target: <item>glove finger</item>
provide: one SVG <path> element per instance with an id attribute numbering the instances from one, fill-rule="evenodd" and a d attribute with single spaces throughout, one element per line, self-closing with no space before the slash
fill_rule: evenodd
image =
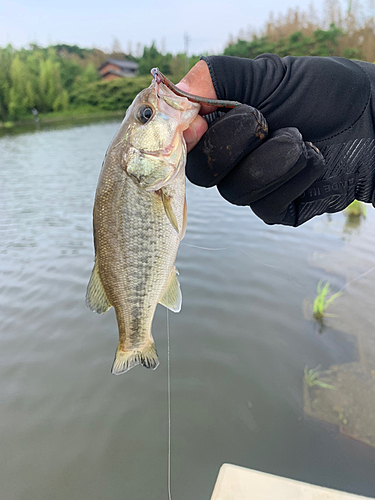
<path id="1" fill-rule="evenodd" d="M 306 166 L 308 154 L 300 132 L 295 128 L 284 128 L 276 131 L 261 145 L 254 151 L 246 156 L 218 185 L 219 193 L 230 202 L 237 205 L 249 205 L 265 196 L 279 187 L 289 180 Z"/>
<path id="2" fill-rule="evenodd" d="M 278 224 L 284 221 L 286 214 L 289 205 L 300 196 L 323 174 L 325 166 L 325 162 L 323 157 L 317 148 L 310 143 L 306 143 L 307 157 L 306 167 L 284 184 L 269 194 L 250 205 L 255 214 L 268 224 Z M 296 225 L 296 219 L 294 215 L 291 219 L 284 223 L 290 225 Z"/>
<path id="3" fill-rule="evenodd" d="M 268 130 L 267 124 L 262 114 L 256 109 L 247 105 L 240 105 L 227 113 L 213 123 L 202 137 L 200 141 L 189 154 L 186 167 L 186 175 L 191 182 L 200 186 L 210 187 L 218 184 L 244 156 L 259 146 L 266 137 Z"/>

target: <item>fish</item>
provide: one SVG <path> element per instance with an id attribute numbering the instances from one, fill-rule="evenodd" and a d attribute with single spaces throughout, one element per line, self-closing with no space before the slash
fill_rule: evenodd
<path id="1" fill-rule="evenodd" d="M 86 304 L 94 312 L 102 314 L 113 306 L 118 323 L 119 340 L 111 373 L 119 375 L 140 364 L 151 369 L 156 369 L 159 361 L 151 329 L 154 315 L 158 302 L 175 313 L 181 311 L 182 297 L 175 264 L 178 247 L 186 232 L 187 216 L 185 186 L 186 144 L 182 133 L 199 113 L 200 105 L 175 94 L 161 82 L 153 80 L 150 86 L 139 93 L 128 109 L 124 119 L 107 150 L 98 181 L 93 210 L 93 224 L 95 259 L 86 294 Z"/>

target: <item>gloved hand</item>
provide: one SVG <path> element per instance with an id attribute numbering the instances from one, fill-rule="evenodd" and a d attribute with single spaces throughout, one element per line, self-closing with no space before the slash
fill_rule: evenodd
<path id="1" fill-rule="evenodd" d="M 207 97 L 236 100 L 250 104 L 236 107 L 214 122 L 188 155 L 187 176 L 193 183 L 207 187 L 216 185 L 224 198 L 237 205 L 250 205 L 253 211 L 268 224 L 278 223 L 297 226 L 318 214 L 340 211 L 356 198 L 366 202 L 372 201 L 375 181 L 375 138 L 372 96 L 375 73 L 374 65 L 337 58 L 281 58 L 269 55 L 252 60 L 215 56 L 198 63 L 210 80 L 205 93 Z M 269 137 L 257 137 L 255 132 L 259 126 L 260 115 L 251 106 L 261 109 L 269 124 Z M 206 129 L 199 120 L 195 127 L 196 137 L 190 138 L 194 145 Z M 199 95 L 199 88 L 192 88 L 190 79 L 185 77 L 184 88 Z M 205 107 L 204 112 L 212 111 Z M 200 87 L 204 87 L 200 78 Z"/>
<path id="2" fill-rule="evenodd" d="M 267 223 L 282 223 L 287 215 L 288 207 L 323 173 L 325 165 L 323 157 L 317 148 L 310 143 L 305 143 L 297 128 L 285 128 L 277 130 L 267 138 L 254 134 L 259 125 L 258 115 L 254 114 L 253 109 L 245 104 L 232 110 L 214 122 L 194 149 L 190 152 L 186 172 L 189 180 L 195 184 L 206 187 L 217 186 L 221 195 L 230 202 L 237 205 L 250 205 L 253 211 Z"/>

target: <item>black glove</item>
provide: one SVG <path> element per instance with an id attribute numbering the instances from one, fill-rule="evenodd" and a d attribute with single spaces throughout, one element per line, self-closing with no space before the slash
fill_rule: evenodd
<path id="1" fill-rule="evenodd" d="M 286 58 L 282 60 L 276 56 L 265 56 L 258 61 L 217 56 L 206 58 L 218 98 L 241 100 L 245 97 L 262 110 L 268 122 L 272 124 L 267 139 L 253 132 L 265 126 L 262 115 L 252 107 L 244 105 L 235 108 L 214 122 L 198 144 L 188 155 L 187 176 L 193 183 L 207 187 L 216 185 L 224 198 L 237 205 L 250 205 L 253 211 L 268 224 L 300 225 L 316 215 L 342 210 L 355 199 L 371 203 L 375 184 L 375 137 L 372 98 L 372 89 L 375 84 L 375 66 L 368 63 L 357 63 L 338 58 Z M 218 70 L 222 77 L 219 85 L 217 77 Z M 246 81 L 246 75 L 250 75 L 250 83 Z M 236 72 L 241 75 L 240 79 L 235 78 Z"/>
<path id="2" fill-rule="evenodd" d="M 276 131 L 266 139 L 266 128 L 259 112 L 245 104 L 232 110 L 222 117 L 216 120 L 189 155 L 186 169 L 187 177 L 195 184 L 206 187 L 217 186 L 222 196 L 230 202 L 237 205 L 250 205 L 254 212 L 267 223 L 283 223 L 289 204 L 304 192 L 324 170 L 324 160 L 319 151 L 310 143 L 304 143 L 301 135 L 296 128 L 286 128 Z"/>

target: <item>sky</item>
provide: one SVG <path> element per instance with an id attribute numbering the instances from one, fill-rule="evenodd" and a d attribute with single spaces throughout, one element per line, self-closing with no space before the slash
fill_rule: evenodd
<path id="1" fill-rule="evenodd" d="M 154 40 L 158 48 L 174 53 L 184 52 L 184 32 L 189 35 L 189 54 L 220 53 L 227 44 L 230 35 L 237 36 L 240 30 L 258 30 L 263 27 L 270 11 L 285 14 L 287 10 L 307 3 L 294 0 L 266 0 L 262 2 L 241 0 L 190 0 L 188 4 L 182 0 L 167 1 L 135 0 L 108 0 L 101 2 L 82 0 L 66 0 L 62 1 L 44 0 L 0 0 L 0 47 L 10 43 L 18 48 L 35 42 L 42 46 L 59 43 L 75 44 L 86 47 L 97 47 L 104 50 L 111 50 L 115 36 L 119 41 L 124 52 L 130 48 L 134 54 L 138 44 L 149 46 Z M 314 5 L 317 10 L 322 7 L 324 0 L 315 0 Z"/>

